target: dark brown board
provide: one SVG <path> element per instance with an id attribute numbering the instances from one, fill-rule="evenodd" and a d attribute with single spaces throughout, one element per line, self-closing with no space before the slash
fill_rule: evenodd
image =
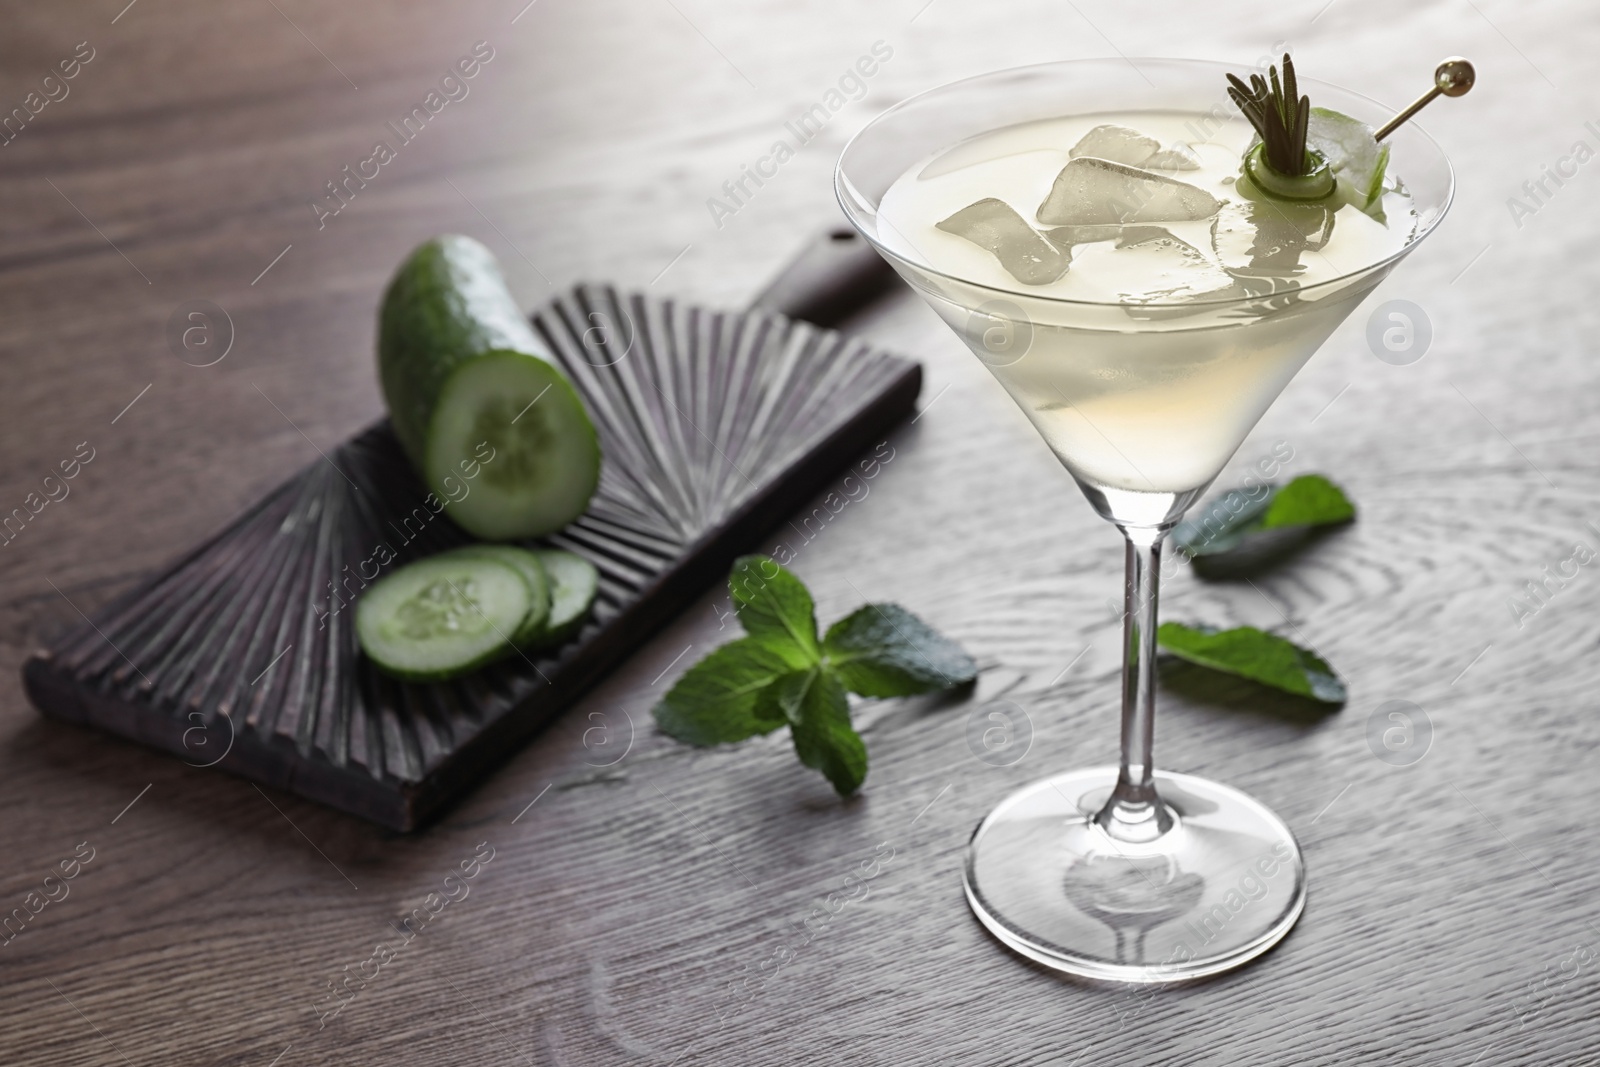
<path id="1" fill-rule="evenodd" d="M 477 782 L 729 570 L 729 564 L 912 411 L 921 380 L 918 366 L 832 332 L 765 312 L 718 313 L 598 287 L 580 287 L 532 320 L 584 397 L 602 437 L 602 485 L 584 516 L 543 543 L 584 554 L 602 573 L 593 618 L 571 642 L 553 651 L 515 655 L 451 683 L 405 683 L 386 676 L 361 654 L 353 634 L 354 602 L 366 579 L 471 538 L 424 502 L 427 494 L 383 421 L 300 472 L 219 533 L 28 661 L 24 671 L 28 695 L 46 716 L 91 726 L 324 803 L 397 830 L 412 830 Z"/>

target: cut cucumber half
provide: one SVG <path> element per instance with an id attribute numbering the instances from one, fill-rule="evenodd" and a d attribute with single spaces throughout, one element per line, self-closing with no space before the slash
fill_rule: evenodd
<path id="1" fill-rule="evenodd" d="M 425 681 L 443 680 L 471 671 L 512 651 L 512 638 L 533 605 L 532 591 L 517 569 L 488 558 L 448 554 L 414 562 L 398 569 L 366 589 L 356 604 L 355 628 L 359 642 L 370 659 L 382 669 L 406 680 Z"/>
<path id="2" fill-rule="evenodd" d="M 551 606 L 544 633 L 539 636 L 538 643 L 544 646 L 559 644 L 574 635 L 587 617 L 596 598 L 598 586 L 598 572 L 594 565 L 582 557 L 568 551 L 553 549 L 539 549 L 532 552 L 542 563 L 551 583 Z"/>
<path id="3" fill-rule="evenodd" d="M 575 390 L 555 366 L 529 354 L 507 349 L 480 354 L 457 367 L 444 382 L 429 425 L 422 466 L 426 482 L 448 502 L 447 513 L 466 530 L 486 540 L 507 540 L 546 534 L 566 525 L 583 513 L 598 483 L 600 459 L 598 439 Z"/>
<path id="4" fill-rule="evenodd" d="M 420 245 L 398 269 L 385 294 L 379 318 L 378 369 L 393 431 L 420 474 L 459 525 L 481 539 L 505 540 L 542 535 L 560 528 L 582 513 L 599 480 L 599 440 L 581 400 L 530 325 L 507 288 L 494 255 L 476 239 L 447 234 Z"/>
<path id="5" fill-rule="evenodd" d="M 511 638 L 514 645 L 527 646 L 545 631 L 551 608 L 551 582 L 544 565 L 537 554 L 529 550 L 507 545 L 473 544 L 450 550 L 445 556 L 489 559 L 508 566 L 517 571 L 529 587 L 531 598 L 529 610 Z"/>

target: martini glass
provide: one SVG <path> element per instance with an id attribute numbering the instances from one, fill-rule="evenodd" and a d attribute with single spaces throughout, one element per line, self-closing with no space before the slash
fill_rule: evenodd
<path id="1" fill-rule="evenodd" d="M 1390 174 L 1398 174 L 1416 210 L 1405 239 L 1297 280 L 1296 251 L 1316 255 L 1315 226 L 1264 226 L 1253 263 L 1232 285 L 1192 299 L 1069 300 L 975 270 L 943 271 L 918 252 L 917 237 L 880 211 L 892 186 L 915 166 L 920 177 L 982 158 L 985 134 L 1064 116 L 1087 116 L 1137 127 L 1139 114 L 1186 112 L 1196 137 L 1240 119 L 1225 92 L 1227 65 L 1183 60 L 1064 61 L 982 75 L 919 94 L 876 118 L 846 146 L 835 173 L 836 194 L 854 226 L 961 337 L 1020 405 L 1098 512 L 1126 535 L 1126 565 L 1120 765 L 1067 771 L 1033 783 L 1008 796 L 977 826 L 966 854 L 966 898 L 980 921 L 1008 947 L 1050 968 L 1090 979 L 1167 984 L 1226 971 L 1256 957 L 1285 936 L 1304 908 L 1306 884 L 1302 853 L 1284 821 L 1244 792 L 1199 777 L 1156 770 L 1152 762 L 1158 579 L 1163 538 L 1211 482 L 1294 374 L 1353 309 L 1442 218 L 1454 190 L 1451 169 L 1439 146 L 1412 124 L 1390 133 Z M 1357 94 L 1301 78 L 1312 102 L 1380 127 L 1394 112 Z M 1094 269 L 1088 258 L 1069 269 Z"/>

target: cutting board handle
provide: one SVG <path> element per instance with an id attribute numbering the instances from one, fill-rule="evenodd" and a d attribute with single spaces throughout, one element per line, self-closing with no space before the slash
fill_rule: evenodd
<path id="1" fill-rule="evenodd" d="M 752 306 L 830 328 L 837 326 L 853 313 L 897 285 L 894 271 L 863 237 L 847 225 L 841 223 L 814 233 L 754 301 Z"/>

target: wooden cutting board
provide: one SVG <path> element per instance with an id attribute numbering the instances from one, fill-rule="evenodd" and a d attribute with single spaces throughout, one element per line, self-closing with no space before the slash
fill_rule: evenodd
<path id="1" fill-rule="evenodd" d="M 301 471 L 216 535 L 25 663 L 28 697 L 45 716 L 91 726 L 170 752 L 196 766 L 217 767 L 402 831 L 414 829 L 482 778 L 725 574 L 729 565 L 912 412 L 922 377 L 919 366 L 839 334 L 765 311 L 716 312 L 601 287 L 581 286 L 541 310 L 532 321 L 588 404 L 602 438 L 604 465 L 600 488 L 583 518 L 543 543 L 582 553 L 600 569 L 599 596 L 591 619 L 577 637 L 556 651 L 509 659 L 450 683 L 410 684 L 382 675 L 360 654 L 353 632 L 354 575 L 385 546 L 400 564 L 471 540 L 443 514 L 434 516 L 386 421 L 375 424 Z"/>

